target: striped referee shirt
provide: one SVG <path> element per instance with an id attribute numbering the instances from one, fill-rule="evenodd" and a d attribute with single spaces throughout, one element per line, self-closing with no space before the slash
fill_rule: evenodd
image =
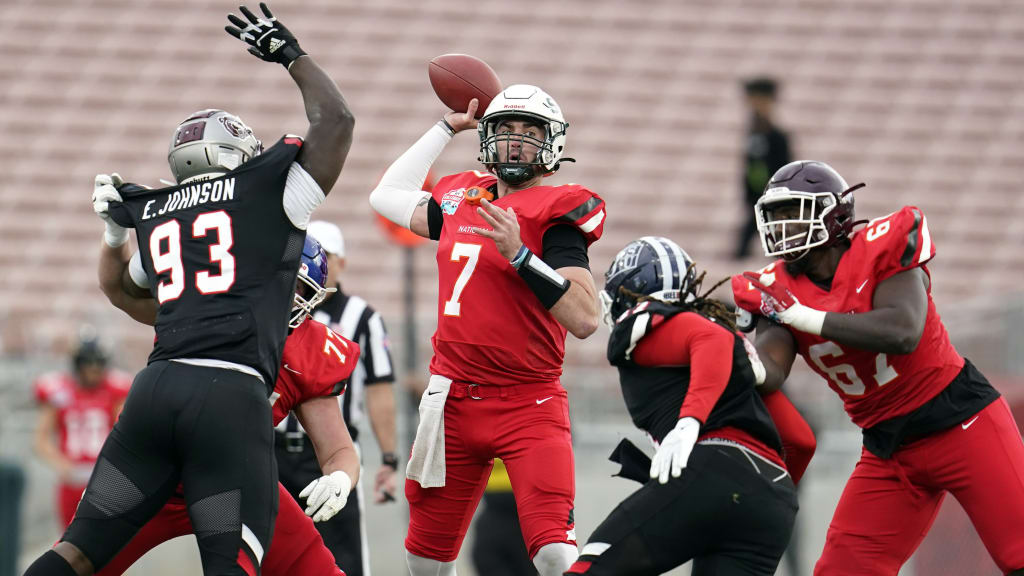
<path id="1" fill-rule="evenodd" d="M 328 326 L 336 332 L 360 345 L 361 352 L 359 361 L 351 376 L 345 393 L 339 397 L 343 416 L 354 441 L 358 439 L 357 426 L 365 416 L 364 402 L 366 386 L 391 383 L 395 380 L 387 333 L 381 316 L 361 297 L 344 293 L 338 285 L 338 290 L 314 310 L 313 318 Z M 293 413 L 277 427 L 281 431 L 302 429 Z"/>

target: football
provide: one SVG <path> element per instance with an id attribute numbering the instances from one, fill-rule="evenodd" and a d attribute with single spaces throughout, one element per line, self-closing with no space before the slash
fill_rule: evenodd
<path id="1" fill-rule="evenodd" d="M 454 111 L 466 111 L 471 98 L 477 98 L 480 103 L 475 117 L 480 118 L 493 98 L 501 91 L 502 85 L 494 70 L 485 62 L 475 57 L 465 54 L 445 54 L 434 58 L 429 62 L 428 71 L 431 84 L 436 94 L 443 103 Z"/>

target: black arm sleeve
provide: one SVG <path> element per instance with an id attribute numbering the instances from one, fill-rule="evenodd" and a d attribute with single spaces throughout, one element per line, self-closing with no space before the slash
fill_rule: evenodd
<path id="1" fill-rule="evenodd" d="M 542 256 L 543 261 L 554 270 L 564 267 L 579 267 L 590 270 L 586 243 L 583 233 L 571 225 L 563 224 L 553 226 L 546 231 L 543 237 Z"/>
<path id="2" fill-rule="evenodd" d="M 428 230 L 430 239 L 439 241 L 443 225 L 443 214 L 440 206 L 434 198 L 430 198 L 427 209 L 428 225 Z"/>

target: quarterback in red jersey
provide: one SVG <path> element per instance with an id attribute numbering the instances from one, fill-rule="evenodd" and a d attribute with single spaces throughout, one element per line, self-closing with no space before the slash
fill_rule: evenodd
<path id="1" fill-rule="evenodd" d="M 312 523 L 330 519 L 345 505 L 350 490 L 358 478 L 358 458 L 335 396 L 344 392 L 345 385 L 358 362 L 360 346 L 307 316 L 329 291 L 323 287 L 327 278 L 326 257 L 317 240 L 307 236 L 303 250 L 297 288 L 281 363 L 270 401 L 274 425 L 281 422 L 291 410 L 295 411 L 312 441 L 324 476 L 310 484 L 300 495 L 307 499 L 305 513 L 279 482 L 278 487 L 279 508 L 270 547 L 262 557 L 259 573 L 265 576 L 285 576 L 304 574 L 344 576 Z M 181 485 L 176 492 L 164 506 L 100 572 L 97 576 L 118 576 L 149 550 L 172 538 L 194 533 Z M 115 272 L 113 265 L 107 272 Z M 140 306 L 129 306 L 137 311 Z"/>
<path id="2" fill-rule="evenodd" d="M 69 373 L 51 373 L 40 376 L 33 386 L 40 409 L 35 437 L 35 449 L 37 454 L 57 471 L 60 481 L 58 492 L 59 511 L 62 527 L 66 527 L 74 516 L 75 510 L 104 441 L 111 430 L 131 385 L 131 378 L 126 374 L 107 368 L 108 357 L 95 337 L 85 334 L 80 340 L 72 356 L 73 371 Z"/>
<path id="3" fill-rule="evenodd" d="M 1024 444 L 1005 400 L 970 362 L 959 355 L 951 343 L 931 297 L 931 276 L 926 265 L 936 253 L 923 211 L 911 205 L 855 231 L 852 190 L 836 171 L 821 162 L 801 161 L 787 165 L 774 174 L 755 210 L 765 254 L 782 258 L 759 272 L 733 277 L 734 299 L 757 330 L 756 346 L 767 371 L 765 387 L 776 388 L 786 379 L 797 353 L 839 394 L 852 421 L 863 429 L 864 449 L 836 509 L 815 574 L 896 574 L 927 533 L 946 492 L 951 492 L 967 512 L 996 564 L 1006 573 L 1024 574 Z"/>
<path id="4" fill-rule="evenodd" d="M 421 236 L 436 240 L 439 277 L 438 326 L 432 341 L 431 379 L 420 403 L 420 421 L 407 471 L 406 493 L 410 506 L 410 524 L 406 544 L 409 571 L 413 576 L 454 574 L 454 562 L 496 456 L 504 461 L 516 496 L 524 540 L 541 576 L 562 574 L 577 557 L 573 519 L 574 471 L 566 392 L 560 384 L 566 332 L 585 339 L 598 327 L 599 309 L 586 248 L 602 235 L 606 209 L 600 197 L 581 185 L 542 186 L 543 178 L 558 169 L 564 150 L 567 124 L 555 100 L 535 85 L 511 85 L 493 99 L 477 125 L 475 98 L 465 113 L 450 112 L 391 165 L 370 197 L 371 205 L 383 216 Z M 419 190 L 430 167 L 456 132 L 475 128 L 479 131 L 481 159 L 488 172 L 465 172 L 440 178 L 430 194 Z"/>

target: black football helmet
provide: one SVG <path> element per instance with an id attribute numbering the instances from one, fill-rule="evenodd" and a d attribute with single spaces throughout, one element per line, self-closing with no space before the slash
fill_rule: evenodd
<path id="1" fill-rule="evenodd" d="M 610 326 L 627 311 L 636 305 L 638 296 L 647 296 L 667 302 L 685 302 L 694 299 L 696 275 L 694 263 L 687 253 L 674 242 L 666 238 L 648 236 L 634 240 L 619 252 L 605 275 L 605 285 L 600 295 L 605 323 Z M 624 288 L 628 293 L 619 288 Z"/>
<path id="2" fill-rule="evenodd" d="M 813 248 L 830 246 L 850 236 L 855 224 L 853 196 L 849 193 L 865 185 L 861 184 L 850 187 L 838 172 L 826 163 L 803 160 L 789 163 L 778 170 L 772 177 L 754 208 L 757 225 L 765 255 L 769 257 L 781 257 L 790 263 L 800 259 Z"/>

